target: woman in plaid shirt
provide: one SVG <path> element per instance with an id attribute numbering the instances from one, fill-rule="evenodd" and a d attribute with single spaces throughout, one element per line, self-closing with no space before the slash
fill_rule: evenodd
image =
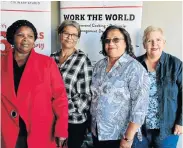
<path id="1" fill-rule="evenodd" d="M 57 64 L 64 81 L 67 93 L 69 105 L 69 126 L 68 130 L 69 134 L 68 141 L 68 148 L 80 148 L 83 142 L 85 133 L 86 132 L 88 115 L 89 110 L 91 101 L 91 92 L 90 88 L 92 72 L 92 66 L 90 61 L 86 55 L 81 50 L 77 50 L 75 47 L 81 34 L 80 26 L 77 22 L 70 20 L 66 20 L 59 26 L 58 30 L 58 34 L 60 39 L 61 44 L 61 48 L 60 51 L 58 51 L 50 55 L 55 59 L 55 60 Z"/>

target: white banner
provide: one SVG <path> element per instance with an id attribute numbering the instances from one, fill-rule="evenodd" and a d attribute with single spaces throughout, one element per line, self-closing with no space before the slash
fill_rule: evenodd
<path id="1" fill-rule="evenodd" d="M 124 27 L 130 34 L 131 36 L 132 42 L 136 56 L 141 54 L 140 48 L 141 44 L 140 31 L 141 27 L 142 9 L 142 2 L 136 2 L 130 1 L 132 2 L 117 1 L 119 2 L 111 1 L 90 1 L 79 1 L 75 2 L 61 1 L 60 4 L 60 12 L 61 22 L 68 19 L 74 20 L 78 22 L 81 26 L 82 33 L 81 36 L 80 40 L 77 46 L 77 48 L 78 48 L 84 51 L 88 55 L 94 65 L 99 59 L 103 58 L 103 55 L 98 53 L 102 50 L 100 39 L 100 38 L 103 31 L 110 25 L 116 25 Z"/>
<path id="2" fill-rule="evenodd" d="M 0 24 L 1 32 L 1 46 L 0 51 L 5 52 L 11 47 L 9 43 L 7 42 L 6 37 L 6 31 L 9 26 L 14 22 L 18 20 L 24 19 L 30 21 L 36 27 L 38 34 L 38 38 L 35 43 L 35 51 L 39 53 L 44 54 L 49 56 L 51 53 L 51 2 L 35 1 L 1 1 L 1 26 Z"/>

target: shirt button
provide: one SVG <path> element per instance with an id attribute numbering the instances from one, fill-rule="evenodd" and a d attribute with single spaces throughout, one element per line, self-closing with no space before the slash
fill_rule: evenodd
<path id="1" fill-rule="evenodd" d="M 14 110 L 11 111 L 11 116 L 12 118 L 16 118 L 17 116 L 17 112 Z"/>

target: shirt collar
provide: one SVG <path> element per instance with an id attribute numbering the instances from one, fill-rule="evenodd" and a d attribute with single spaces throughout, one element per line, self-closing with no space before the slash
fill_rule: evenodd
<path id="1" fill-rule="evenodd" d="M 165 62 L 164 61 L 166 56 L 165 57 L 165 52 L 163 50 L 159 61 L 161 63 Z"/>
<path id="2" fill-rule="evenodd" d="M 162 51 L 162 54 L 161 54 L 159 62 L 162 63 L 164 62 L 165 58 L 165 53 L 166 52 Z M 147 56 L 147 54 L 146 52 L 143 56 L 143 60 L 142 60 L 144 63 Z"/>
<path id="3" fill-rule="evenodd" d="M 77 51 L 77 49 L 70 55 L 74 55 L 79 53 L 80 52 L 79 48 Z M 59 57 L 62 51 L 62 48 L 61 50 L 57 51 L 59 50 L 56 51 L 56 56 L 58 56 Z"/>
<path id="4" fill-rule="evenodd" d="M 124 62 L 125 64 L 128 60 L 129 54 L 128 56 L 127 52 L 124 52 L 116 62 L 117 64 L 118 62 L 121 66 Z M 107 63 L 109 61 L 109 57 L 106 57 L 105 60 Z"/>

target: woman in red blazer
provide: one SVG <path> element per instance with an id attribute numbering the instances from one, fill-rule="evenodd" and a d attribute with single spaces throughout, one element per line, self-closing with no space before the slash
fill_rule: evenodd
<path id="1" fill-rule="evenodd" d="M 36 53 L 33 48 L 35 40 L 37 39 L 37 31 L 33 24 L 26 20 L 18 20 L 11 25 L 7 30 L 6 38 L 11 45 L 13 45 L 13 49 L 6 54 L 1 56 L 1 148 L 55 148 L 61 146 L 64 141 L 68 136 L 68 104 L 66 92 L 63 81 L 56 64 L 52 58 Z"/>

